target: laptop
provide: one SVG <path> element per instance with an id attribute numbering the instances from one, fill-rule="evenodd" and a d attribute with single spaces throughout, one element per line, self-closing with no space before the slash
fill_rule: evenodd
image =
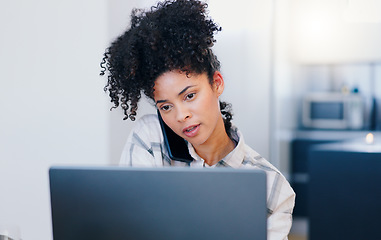
<path id="1" fill-rule="evenodd" d="M 85 240 L 126 239 L 149 240 L 153 239 L 178 240 L 212 239 L 225 240 L 238 239 L 242 240 L 247 239 L 266 240 L 267 232 L 266 189 L 266 175 L 264 171 L 256 170 L 221 168 L 205 169 L 169 167 L 165 168 L 143 168 L 113 167 L 52 167 L 49 171 L 53 233 L 54 240 Z"/>

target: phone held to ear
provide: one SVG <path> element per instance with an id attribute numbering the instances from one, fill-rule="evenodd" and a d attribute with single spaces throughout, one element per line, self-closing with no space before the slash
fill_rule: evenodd
<path id="1" fill-rule="evenodd" d="M 157 111 L 160 124 L 163 134 L 165 147 L 166 147 L 170 158 L 177 161 L 186 162 L 188 163 L 193 161 L 193 158 L 190 156 L 187 144 L 185 140 L 179 136 L 169 127 L 165 124 L 160 114 L 158 109 L 158 111 Z"/>

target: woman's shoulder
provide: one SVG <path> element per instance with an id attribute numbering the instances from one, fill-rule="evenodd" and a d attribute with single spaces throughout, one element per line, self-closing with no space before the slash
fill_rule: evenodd
<path id="1" fill-rule="evenodd" d="M 159 127 L 160 129 L 160 125 L 158 117 L 156 114 L 146 114 L 141 117 L 136 121 L 134 129 L 135 128 L 155 128 Z"/>
<path id="2" fill-rule="evenodd" d="M 146 114 L 144 115 L 137 120 L 137 122 L 141 122 L 146 124 L 155 123 L 159 123 L 158 116 L 157 114 Z"/>
<path id="3" fill-rule="evenodd" d="M 162 131 L 161 133 L 160 123 L 157 115 L 155 114 L 146 114 L 138 119 L 135 124 L 132 130 L 132 134 L 133 134 L 144 137 L 145 138 L 156 139 L 154 140 L 160 141 L 161 139 Z"/>
<path id="4" fill-rule="evenodd" d="M 130 133 L 123 151 L 120 162 L 121 165 L 134 166 L 163 166 L 163 151 L 163 135 L 161 131 L 159 120 L 157 115 L 153 114 L 149 114 L 141 117 L 137 119 Z"/>

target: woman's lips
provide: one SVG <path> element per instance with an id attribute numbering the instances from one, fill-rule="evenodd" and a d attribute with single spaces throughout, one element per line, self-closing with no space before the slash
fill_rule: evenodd
<path id="1" fill-rule="evenodd" d="M 196 125 L 193 125 L 188 127 L 184 129 L 183 128 L 183 133 L 188 137 L 194 137 L 198 132 L 200 128 L 200 124 Z"/>

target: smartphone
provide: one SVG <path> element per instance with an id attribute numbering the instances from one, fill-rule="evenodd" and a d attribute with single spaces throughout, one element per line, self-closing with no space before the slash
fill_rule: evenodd
<path id="1" fill-rule="evenodd" d="M 187 142 L 182 138 L 175 133 L 171 128 L 166 125 L 161 116 L 158 109 L 158 111 L 157 112 L 163 134 L 165 147 L 166 147 L 170 158 L 177 161 L 186 162 L 188 163 L 193 161 L 193 159 L 189 153 Z"/>

